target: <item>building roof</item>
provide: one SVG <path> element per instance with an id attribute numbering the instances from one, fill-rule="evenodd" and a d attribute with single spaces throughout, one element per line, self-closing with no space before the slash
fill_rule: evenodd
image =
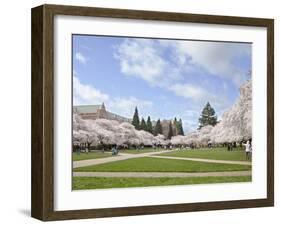
<path id="1" fill-rule="evenodd" d="M 87 105 L 73 106 L 73 112 L 75 113 L 82 114 L 86 114 L 97 113 L 98 110 L 103 110 L 107 112 L 106 113 L 106 117 L 104 114 L 103 117 L 104 117 L 111 120 L 119 120 L 129 122 L 132 120 L 125 117 L 119 115 L 106 111 L 106 110 L 105 107 L 104 103 L 100 105 Z"/>
<path id="2" fill-rule="evenodd" d="M 97 112 L 97 110 L 101 108 L 102 105 L 82 105 L 78 106 L 74 106 L 74 108 L 77 112 L 78 113 L 93 113 Z"/>

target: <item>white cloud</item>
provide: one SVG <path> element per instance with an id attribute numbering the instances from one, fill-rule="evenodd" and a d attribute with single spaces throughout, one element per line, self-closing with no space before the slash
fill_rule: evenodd
<path id="1" fill-rule="evenodd" d="M 81 52 L 77 52 L 75 55 L 75 59 L 79 61 L 80 63 L 85 64 L 86 64 L 88 60 Z"/>
<path id="2" fill-rule="evenodd" d="M 109 97 L 108 95 L 103 93 L 94 87 L 94 86 L 82 84 L 78 78 L 74 75 L 73 78 L 73 99 L 74 105 L 89 104 L 100 104 L 103 102 L 104 102 L 108 101 Z"/>
<path id="3" fill-rule="evenodd" d="M 129 118 L 132 118 L 136 105 L 138 108 L 139 112 L 143 114 L 145 112 L 150 111 L 147 109 L 151 109 L 151 108 L 153 104 L 151 101 L 143 100 L 133 97 L 125 98 L 122 98 L 118 97 L 108 102 L 108 109 L 113 112 Z"/>
<path id="4" fill-rule="evenodd" d="M 196 103 L 196 106 L 202 106 L 208 102 L 212 102 L 210 103 L 215 106 L 215 108 L 219 110 L 219 112 L 229 106 L 229 102 L 226 96 L 223 95 L 219 92 L 215 94 L 210 92 L 203 88 L 199 86 L 192 84 L 174 84 L 176 85 L 172 85 L 169 89 L 175 93 L 176 95 L 193 101 L 193 103 Z"/>
<path id="5" fill-rule="evenodd" d="M 176 85 L 172 85 L 169 89 L 174 92 L 177 96 L 183 96 L 181 97 L 189 98 L 195 101 L 201 100 L 203 98 L 207 95 L 207 91 L 198 86 L 187 84 L 174 84 Z"/>
<path id="6" fill-rule="evenodd" d="M 196 118 L 199 114 L 199 112 L 194 110 L 186 110 L 183 115 L 187 117 L 192 117 L 196 116 Z"/>
<path id="7" fill-rule="evenodd" d="M 175 52 L 179 60 L 183 64 L 189 62 L 202 67 L 210 73 L 214 75 L 219 77 L 228 79 L 238 86 L 245 80 L 247 72 L 246 72 L 238 66 L 234 64 L 234 60 L 247 56 L 249 57 L 251 53 L 249 46 L 249 44 L 237 43 L 215 42 L 186 41 L 171 42 L 175 49 Z"/>
<path id="8" fill-rule="evenodd" d="M 159 42 L 154 40 L 142 39 L 127 39 L 119 45 L 116 49 L 115 58 L 119 60 L 121 71 L 124 75 L 137 77 L 143 79 L 151 85 L 155 86 L 164 86 L 168 85 L 171 81 L 178 80 L 181 78 L 178 68 L 173 65 L 163 57 L 162 49 Z"/>
<path id="9" fill-rule="evenodd" d="M 85 104 L 93 105 L 98 104 L 105 103 L 107 109 L 113 113 L 119 114 L 119 115 L 130 118 L 132 117 L 136 106 L 137 106 L 139 111 L 143 113 L 145 112 L 149 112 L 153 104 L 151 101 L 143 100 L 137 98 L 132 96 L 128 98 L 115 97 L 111 97 L 107 94 L 102 92 L 94 87 L 94 86 L 82 84 L 76 75 L 76 72 L 74 72 L 73 81 L 73 105 L 87 105 Z"/>
<path id="10" fill-rule="evenodd" d="M 221 89 L 216 90 L 207 82 L 198 83 L 197 77 L 198 73 L 207 72 L 209 76 L 219 77 L 229 81 L 239 86 L 245 78 L 246 74 L 243 70 L 234 64 L 236 58 L 244 57 L 250 54 L 250 47 L 244 48 L 243 44 L 237 44 L 214 42 L 153 40 L 141 39 L 127 39 L 116 47 L 115 58 L 119 60 L 121 72 L 126 76 L 131 76 L 139 78 L 151 85 L 160 87 L 188 100 L 191 107 L 195 112 L 200 112 L 208 100 L 216 110 L 218 116 L 230 105 L 230 101 L 227 95 L 229 91 L 227 87 L 227 82 L 224 83 Z M 197 126 L 198 114 L 190 116 L 186 116 L 183 120 L 187 128 L 193 128 Z M 132 115 L 132 112 L 126 112 L 127 115 Z M 196 121 L 195 125 L 191 120 Z M 129 104 L 129 101 L 123 103 Z"/>
<path id="11" fill-rule="evenodd" d="M 190 133 L 188 132 L 195 131 L 198 127 L 198 118 L 200 117 L 195 118 L 195 117 L 193 118 L 184 118 L 182 119 L 182 123 L 184 130 L 185 133 Z"/>
<path id="12" fill-rule="evenodd" d="M 172 83 L 182 78 L 188 74 L 192 75 L 201 69 L 205 70 L 214 76 L 230 80 L 239 87 L 244 80 L 245 80 L 247 72 L 239 66 L 235 64 L 235 60 L 242 59 L 246 56 L 250 56 L 251 52 L 248 44 L 238 43 L 215 42 L 193 41 L 181 41 L 159 40 L 137 39 L 127 39 L 116 48 L 115 58 L 119 60 L 121 71 L 124 75 L 138 77 L 146 81 L 151 85 L 164 86 L 168 86 Z"/>
<path id="13" fill-rule="evenodd" d="M 175 117 L 182 120 L 183 128 L 185 133 L 187 133 L 196 130 L 198 127 L 198 120 L 201 112 L 199 111 L 202 109 L 198 109 L 198 106 L 188 106 L 188 108 L 179 109 L 176 114 L 169 115 L 171 116 L 166 118 L 168 119 L 172 119 Z"/>

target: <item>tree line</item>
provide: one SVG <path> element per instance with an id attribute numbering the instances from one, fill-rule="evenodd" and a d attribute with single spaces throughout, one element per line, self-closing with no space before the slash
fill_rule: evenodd
<path id="1" fill-rule="evenodd" d="M 146 121 L 142 116 L 141 121 L 140 119 L 137 107 L 136 106 L 135 111 L 133 117 L 132 124 L 135 128 L 137 130 L 143 130 L 148 132 L 156 136 L 159 134 L 163 134 L 163 130 L 161 122 L 159 118 L 156 122 L 154 126 L 152 123 L 151 118 L 149 115 Z M 198 129 L 200 130 L 201 128 L 209 125 L 214 126 L 218 123 L 216 114 L 214 109 L 209 102 L 207 102 L 202 111 L 199 118 L 199 125 Z M 174 119 L 169 121 L 169 125 L 167 139 L 171 139 L 171 137 L 179 135 L 184 135 L 184 133 L 181 119 L 177 120 L 176 116 Z"/>
<path id="2" fill-rule="evenodd" d="M 132 121 L 132 125 L 134 126 L 136 130 L 143 130 L 148 132 L 156 136 L 160 134 L 163 134 L 163 130 L 161 122 L 161 121 L 159 118 L 156 122 L 154 126 L 152 123 L 151 118 L 149 115 L 146 121 L 142 116 L 141 121 L 140 119 L 137 107 L 136 106 Z M 169 122 L 168 134 L 167 138 L 169 139 L 174 136 L 179 135 L 184 135 L 184 133 L 181 119 L 177 120 L 177 118 L 174 118 L 173 122 L 171 119 Z"/>

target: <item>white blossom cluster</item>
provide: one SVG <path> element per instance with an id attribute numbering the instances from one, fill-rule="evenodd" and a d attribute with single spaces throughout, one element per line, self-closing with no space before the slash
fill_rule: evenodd
<path id="1" fill-rule="evenodd" d="M 84 120 L 78 115 L 74 113 L 73 122 L 73 137 L 74 143 L 90 143 L 93 147 L 100 144 L 111 145 L 143 145 L 147 146 L 158 145 L 167 145 L 164 135 L 160 135 L 154 136 L 150 133 L 142 130 L 136 130 L 132 124 L 126 122 L 120 123 L 114 120 L 101 119 L 91 120 Z"/>
<path id="2" fill-rule="evenodd" d="M 228 142 L 232 142 L 251 139 L 252 135 L 252 84 L 251 80 L 240 87 L 240 96 L 236 103 L 227 111 L 223 114 L 222 119 L 213 129 L 211 133 L 211 138 L 212 142 L 219 143 Z"/>

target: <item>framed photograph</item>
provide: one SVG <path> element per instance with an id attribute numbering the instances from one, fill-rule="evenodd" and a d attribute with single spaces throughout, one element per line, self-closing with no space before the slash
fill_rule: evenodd
<path id="1" fill-rule="evenodd" d="M 90 218 L 211 210 L 274 206 L 274 29 L 274 19 L 251 18 L 100 8 L 51 5 L 43 5 L 32 9 L 32 217 L 45 221 L 56 220 Z"/>

